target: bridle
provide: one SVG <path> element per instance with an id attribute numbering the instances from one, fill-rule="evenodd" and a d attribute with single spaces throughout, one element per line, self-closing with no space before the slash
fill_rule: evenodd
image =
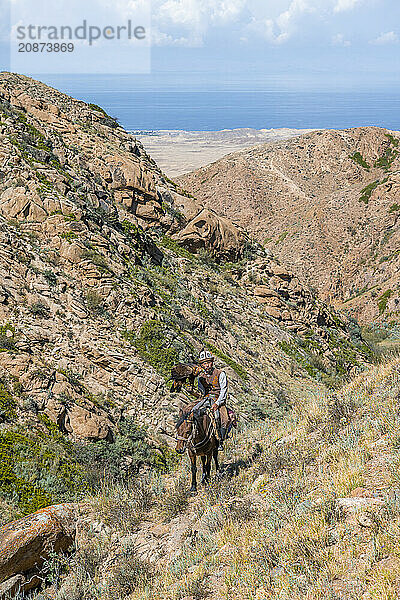
<path id="1" fill-rule="evenodd" d="M 181 424 L 186 421 L 188 421 L 188 418 L 191 417 L 191 430 L 190 435 L 186 438 L 177 434 L 175 439 L 177 441 L 181 441 L 185 442 L 183 452 L 191 445 L 192 450 L 196 450 L 207 444 L 210 439 L 212 430 L 212 422 L 211 418 L 207 431 L 206 430 L 204 439 L 196 444 L 193 444 L 193 439 L 195 435 L 197 427 L 197 421 L 191 412 L 182 420 Z"/>

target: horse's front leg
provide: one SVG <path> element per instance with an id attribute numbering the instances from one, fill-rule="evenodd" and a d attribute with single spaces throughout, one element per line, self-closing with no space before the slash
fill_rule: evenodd
<path id="1" fill-rule="evenodd" d="M 202 484 L 206 484 L 210 481 L 210 477 L 211 465 L 212 454 L 205 455 L 207 456 L 202 457 L 203 465 L 203 473 Z"/>
<path id="2" fill-rule="evenodd" d="M 201 483 L 203 484 L 207 482 L 207 471 L 206 460 L 206 456 L 204 455 L 205 456 L 201 456 L 202 464 L 202 469 L 203 473 L 202 475 L 202 479 Z"/>
<path id="3" fill-rule="evenodd" d="M 197 474 L 196 455 L 191 453 L 189 455 L 191 462 L 192 486 L 191 484 L 191 486 L 190 493 L 195 494 L 197 493 L 197 480 L 196 478 Z"/>

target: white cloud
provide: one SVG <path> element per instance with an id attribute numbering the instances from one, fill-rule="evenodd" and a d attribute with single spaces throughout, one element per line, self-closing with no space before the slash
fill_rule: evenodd
<path id="1" fill-rule="evenodd" d="M 344 34 L 340 33 L 338 33 L 332 37 L 332 45 L 337 46 L 347 47 L 351 46 L 351 42 L 345 38 Z"/>
<path id="2" fill-rule="evenodd" d="M 202 46 L 203 42 L 202 37 L 191 36 L 189 37 L 175 37 L 160 31 L 159 29 L 152 27 L 152 42 L 154 45 L 161 46 L 189 47 L 198 47 Z"/>
<path id="3" fill-rule="evenodd" d="M 279 45 L 287 41 L 297 29 L 297 23 L 300 17 L 307 13 L 313 12 L 315 9 L 309 0 L 292 0 L 287 9 L 283 11 L 274 19 L 270 18 L 260 19 L 253 19 L 249 26 L 250 31 L 257 33 L 273 44 Z"/>
<path id="4" fill-rule="evenodd" d="M 383 33 L 375 39 L 370 42 L 371 44 L 380 45 L 395 44 L 399 42 L 399 40 L 398 35 L 393 31 L 389 31 L 391 32 Z"/>
<path id="5" fill-rule="evenodd" d="M 156 20 L 159 22 L 168 22 L 171 24 L 187 27 L 188 26 L 195 26 L 199 24 L 201 14 L 199 2 L 196 0 L 167 0 L 160 4 L 156 12 Z"/>
<path id="6" fill-rule="evenodd" d="M 316 19 L 321 18 L 326 21 L 330 17 L 338 18 L 342 12 L 351 10 L 371 0 L 152 0 L 153 28 L 153 40 L 156 45 L 175 45 L 198 46 L 203 44 L 208 33 L 219 29 L 238 32 L 238 40 L 250 41 L 256 37 L 266 40 L 269 44 L 282 45 L 297 34 L 301 27 L 311 27 L 307 20 L 307 15 L 314 14 Z M 114 0 L 114 5 L 132 7 L 150 0 Z M 340 45 L 348 45 L 346 39 L 338 39 L 332 43 Z M 109 0 L 97 0 L 101 2 L 109 2 Z"/>
<path id="7" fill-rule="evenodd" d="M 342 12 L 350 10 L 353 10 L 357 5 L 361 4 L 363 0 L 337 0 L 335 5 L 334 8 L 334 12 Z"/>
<path id="8" fill-rule="evenodd" d="M 210 21 L 216 25 L 225 25 L 236 21 L 241 15 L 246 6 L 246 0 L 222 0 L 216 3 L 210 0 L 205 4 L 208 4 L 208 8 L 210 12 Z"/>

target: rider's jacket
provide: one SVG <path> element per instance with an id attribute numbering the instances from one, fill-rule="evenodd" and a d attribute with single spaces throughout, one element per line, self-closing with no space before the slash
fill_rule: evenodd
<path id="1" fill-rule="evenodd" d="M 216 368 L 214 368 L 212 372 L 209 374 L 203 371 L 199 374 L 198 385 L 199 389 L 204 396 L 212 396 L 215 400 L 217 406 L 222 406 L 226 402 L 228 386 L 225 372 Z"/>

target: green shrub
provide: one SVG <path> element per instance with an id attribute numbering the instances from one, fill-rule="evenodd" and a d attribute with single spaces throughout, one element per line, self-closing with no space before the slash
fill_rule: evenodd
<path id="1" fill-rule="evenodd" d="M 89 311 L 96 315 L 100 315 L 104 313 L 103 299 L 100 293 L 95 290 L 89 290 L 86 294 L 86 303 Z"/>
<path id="2" fill-rule="evenodd" d="M 78 237 L 78 236 L 75 232 L 71 231 L 67 232 L 61 233 L 60 237 L 67 240 L 69 242 L 70 242 Z"/>
<path id="3" fill-rule="evenodd" d="M 388 338 L 390 334 L 385 328 L 376 327 L 372 326 L 364 326 L 362 329 L 362 336 L 365 341 L 370 344 L 376 344 Z"/>
<path id="4" fill-rule="evenodd" d="M 161 508 L 163 516 L 167 519 L 171 519 L 175 517 L 186 509 L 189 501 L 188 492 L 188 480 L 187 476 L 181 476 L 180 478 L 175 480 L 171 489 L 163 495 L 162 506 Z"/>
<path id="5" fill-rule="evenodd" d="M 11 324 L 7 323 L 0 327 L 0 351 L 12 352 L 16 352 L 15 339 L 15 328 Z"/>
<path id="6" fill-rule="evenodd" d="M 379 180 L 377 180 L 372 183 L 368 185 L 364 188 L 361 191 L 361 195 L 359 199 L 361 201 L 365 203 L 366 204 L 368 204 L 370 198 L 374 190 L 378 187 L 379 183 Z"/>
<path id="7" fill-rule="evenodd" d="M 46 270 L 43 272 L 43 276 L 49 284 L 49 285 L 54 286 L 57 284 L 57 277 L 53 271 L 51 270 Z"/>
<path id="8" fill-rule="evenodd" d="M 103 113 L 103 114 L 108 116 L 105 110 L 101 107 L 96 104 L 92 103 L 88 103 L 88 107 L 93 110 Z"/>
<path id="9" fill-rule="evenodd" d="M 118 119 L 110 116 L 104 109 L 97 105 L 93 103 L 88 103 L 87 106 L 91 109 L 96 111 L 102 113 L 103 117 L 100 121 L 111 128 L 117 128 L 118 126 Z"/>
<path id="10" fill-rule="evenodd" d="M 370 166 L 364 158 L 361 153 L 357 151 L 352 155 L 351 155 L 348 157 L 364 168 L 368 170 L 370 170 Z"/>
<path id="11" fill-rule="evenodd" d="M 48 306 L 42 302 L 38 301 L 31 305 L 29 309 L 32 314 L 36 317 L 43 318 L 49 318 L 50 314 L 50 310 Z"/>
<path id="12" fill-rule="evenodd" d="M 3 420 L 10 421 L 16 417 L 16 402 L 4 384 L 4 383 L 0 382 L 0 419 Z"/>
<path id="13" fill-rule="evenodd" d="M 388 301 L 390 298 L 393 292 L 389 289 L 381 295 L 378 299 L 378 305 L 379 313 L 380 315 L 384 313 L 386 309 Z"/>
<path id="14" fill-rule="evenodd" d="M 78 373 L 74 372 L 70 369 L 65 369 L 59 368 L 58 372 L 66 377 L 68 381 L 78 392 L 82 393 L 86 390 L 85 389 L 82 383 L 82 376 Z"/>
<path id="15" fill-rule="evenodd" d="M 277 245 L 284 241 L 285 238 L 287 237 L 288 233 L 289 232 L 285 231 L 280 234 L 275 243 Z"/>
<path id="16" fill-rule="evenodd" d="M 171 330 L 159 320 L 149 320 L 143 324 L 140 330 L 139 336 L 135 336 L 132 332 L 124 332 L 123 334 L 126 339 L 136 347 L 141 358 L 155 368 L 157 372 L 166 377 L 169 377 L 170 371 L 173 365 L 179 361 L 179 353 L 176 347 L 171 347 Z"/>
<path id="17" fill-rule="evenodd" d="M 387 171 L 391 166 L 392 164 L 399 154 L 400 153 L 396 150 L 395 150 L 390 147 L 388 147 L 385 152 L 384 155 L 375 161 L 374 166 L 378 168 L 382 168 Z"/>
<path id="18" fill-rule="evenodd" d="M 110 575 L 105 586 L 105 593 L 104 600 L 123 600 L 130 596 L 133 592 L 146 588 L 151 584 L 155 574 L 155 568 L 149 561 L 140 559 L 135 554 L 135 548 L 128 545 L 119 555 L 117 564 L 113 565 Z"/>
<path id="19" fill-rule="evenodd" d="M 400 140 L 396 138 L 392 135 L 387 133 L 386 135 L 385 133 L 385 137 L 387 137 L 387 138 L 393 146 L 398 147 L 400 142 Z"/>
<path id="20" fill-rule="evenodd" d="M 81 259 L 87 259 L 95 265 L 101 270 L 105 271 L 109 270 L 108 264 L 104 256 L 96 251 L 92 249 L 86 249 L 82 252 Z"/>
<path id="21" fill-rule="evenodd" d="M 76 460 L 81 464 L 90 480 L 91 485 L 96 487 L 104 476 L 117 480 L 121 479 L 126 482 L 129 477 L 137 474 L 139 467 L 144 464 L 153 464 L 155 460 L 155 452 L 146 440 L 146 432 L 145 428 L 138 426 L 134 418 L 128 417 L 120 421 L 113 443 L 106 440 L 76 445 Z"/>
<path id="22" fill-rule="evenodd" d="M 0 432 L 0 495 L 5 499 L 14 499 L 23 514 L 28 514 L 55 502 L 73 498 L 88 491 L 81 468 L 71 456 L 72 448 L 68 443 L 62 444 L 58 438 L 53 436 L 50 430 L 46 433 L 39 430 L 27 433 L 26 428 L 22 429 L 17 428 Z"/>
<path id="23" fill-rule="evenodd" d="M 170 250 L 176 255 L 192 260 L 196 257 L 190 252 L 182 247 L 174 240 L 168 236 L 164 235 L 161 240 L 161 246 Z"/>

